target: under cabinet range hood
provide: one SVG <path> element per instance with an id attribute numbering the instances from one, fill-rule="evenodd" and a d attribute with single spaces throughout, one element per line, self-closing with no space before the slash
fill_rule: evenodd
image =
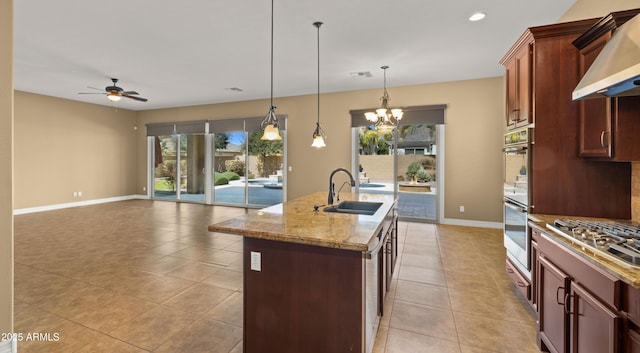
<path id="1" fill-rule="evenodd" d="M 608 43 L 604 47 L 572 93 L 573 100 L 619 96 L 629 96 L 640 95 L 640 15 L 637 15 L 618 28 Z"/>

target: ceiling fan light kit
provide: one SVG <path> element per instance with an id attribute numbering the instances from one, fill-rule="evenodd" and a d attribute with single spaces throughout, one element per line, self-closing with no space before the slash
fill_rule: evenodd
<path id="1" fill-rule="evenodd" d="M 117 102 L 121 100 L 121 96 L 120 96 L 116 93 L 108 93 L 107 95 L 107 99 L 112 102 Z"/>
<path id="2" fill-rule="evenodd" d="M 106 94 L 107 99 L 111 102 L 116 102 L 120 101 L 122 97 L 130 98 L 131 99 L 142 102 L 147 102 L 148 99 L 140 97 L 138 92 L 134 91 L 125 91 L 121 87 L 117 86 L 118 78 L 111 78 L 113 85 L 104 88 L 105 93 L 95 93 L 93 92 L 89 93 L 81 92 L 78 94 Z M 89 87 L 93 89 L 100 90 L 100 89 Z"/>

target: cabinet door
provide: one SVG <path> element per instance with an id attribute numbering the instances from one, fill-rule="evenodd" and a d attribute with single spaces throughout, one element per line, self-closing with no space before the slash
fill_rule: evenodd
<path id="1" fill-rule="evenodd" d="M 517 93 L 518 86 L 517 81 L 517 61 L 515 57 L 505 64 L 506 72 L 506 85 L 507 97 L 506 114 L 507 112 L 506 121 L 507 129 L 511 129 L 516 127 L 518 106 Z"/>
<path id="2" fill-rule="evenodd" d="M 533 122 L 532 105 L 532 57 L 532 44 L 527 44 L 520 49 L 516 55 L 517 68 L 518 72 L 517 78 L 518 82 L 517 96 L 518 104 L 518 113 L 516 125 L 518 126 L 522 126 Z"/>
<path id="3" fill-rule="evenodd" d="M 565 312 L 566 301 L 570 288 L 570 278 L 542 255 L 539 259 L 539 271 L 538 275 L 539 285 L 538 292 L 539 332 L 543 347 L 547 349 L 552 353 L 566 353 L 568 348 L 568 317 Z"/>
<path id="4" fill-rule="evenodd" d="M 634 330 L 629 329 L 627 332 L 627 347 L 626 352 L 629 353 L 640 353 L 640 333 Z"/>
<path id="5" fill-rule="evenodd" d="M 532 83 L 532 53 L 531 44 L 525 44 L 518 49 L 511 60 L 505 63 L 506 72 L 507 110 L 507 128 L 509 129 L 526 125 L 533 122 L 532 107 L 531 101 L 532 91 L 531 87 Z"/>
<path id="6" fill-rule="evenodd" d="M 537 312 L 538 310 L 538 274 L 539 268 L 538 270 L 539 265 L 538 256 L 538 244 L 536 239 L 535 241 L 532 235 L 531 246 L 531 260 L 532 264 L 531 269 L 531 295 L 530 302 L 533 308 Z"/>
<path id="7" fill-rule="evenodd" d="M 597 299 L 576 283 L 571 283 L 572 296 L 571 315 L 571 353 L 614 353 L 619 352 L 618 346 L 621 318 L 610 310 Z"/>
<path id="8" fill-rule="evenodd" d="M 579 155 L 582 157 L 593 157 L 608 158 L 612 157 L 614 152 L 612 147 L 614 135 L 612 129 L 613 104 L 612 100 L 618 98 L 607 98 L 587 99 L 579 101 L 580 128 L 579 141 Z M 583 76 L 596 58 L 607 42 L 611 35 L 607 34 L 599 38 L 581 50 L 580 63 L 580 77 Z"/>

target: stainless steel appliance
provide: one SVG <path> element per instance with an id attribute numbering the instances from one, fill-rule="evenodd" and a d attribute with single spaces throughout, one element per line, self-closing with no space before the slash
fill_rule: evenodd
<path id="1" fill-rule="evenodd" d="M 531 138 L 532 129 L 524 128 L 510 132 L 505 135 L 503 154 L 504 158 L 504 192 L 503 196 L 504 204 L 504 245 L 507 251 L 507 255 L 511 261 L 529 280 L 531 276 L 531 264 L 530 253 L 531 241 L 527 223 L 527 217 L 530 205 L 529 198 L 530 192 L 529 175 Z"/>
<path id="2" fill-rule="evenodd" d="M 633 222 L 615 222 L 593 221 L 566 219 L 556 219 L 553 225 L 548 224 L 547 228 L 569 240 L 573 243 L 579 244 L 585 250 L 609 259 L 623 266 L 630 268 L 640 269 L 640 224 Z"/>

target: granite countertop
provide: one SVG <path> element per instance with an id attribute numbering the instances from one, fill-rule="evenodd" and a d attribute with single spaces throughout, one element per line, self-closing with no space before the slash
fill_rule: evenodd
<path id="1" fill-rule="evenodd" d="M 530 224 L 537 227 L 547 235 L 562 245 L 570 249 L 574 252 L 578 254 L 583 258 L 609 273 L 615 276 L 635 288 L 640 289 L 640 269 L 632 268 L 628 266 L 624 266 L 597 254 L 592 251 L 577 244 L 572 243 L 571 241 L 557 234 L 545 226 L 548 224 L 553 224 L 556 219 L 572 219 L 598 221 L 611 222 L 609 221 L 622 222 L 630 222 L 630 221 L 588 217 L 565 216 L 559 215 L 529 214 L 529 218 Z"/>
<path id="2" fill-rule="evenodd" d="M 313 211 L 315 205 L 324 205 L 327 201 L 327 192 L 318 192 L 262 209 L 249 212 L 248 214 L 213 224 L 208 227 L 208 231 L 236 234 L 248 237 L 325 247 L 367 252 L 376 244 L 371 242 L 379 232 L 387 214 L 396 203 L 393 195 L 359 193 L 340 193 L 341 201 L 351 200 L 358 201 L 383 202 L 383 205 L 372 215 L 363 215 L 323 212 L 324 207 L 320 207 L 318 212 Z"/>

